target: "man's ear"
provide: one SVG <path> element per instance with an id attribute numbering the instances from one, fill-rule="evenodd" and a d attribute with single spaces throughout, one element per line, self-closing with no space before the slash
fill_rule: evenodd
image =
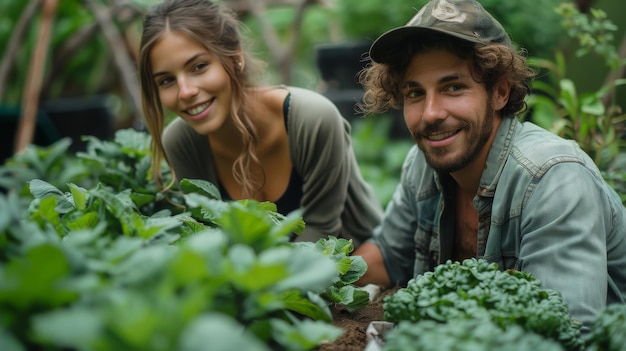
<path id="1" fill-rule="evenodd" d="M 497 84 L 493 92 L 492 96 L 492 100 L 493 106 L 496 111 L 502 110 L 506 105 L 509 99 L 510 93 L 510 86 L 506 80 L 500 80 Z"/>

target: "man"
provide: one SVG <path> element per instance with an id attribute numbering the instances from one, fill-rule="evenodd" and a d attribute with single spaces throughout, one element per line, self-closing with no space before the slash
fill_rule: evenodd
<path id="1" fill-rule="evenodd" d="M 372 240 L 362 245 L 354 254 L 363 256 L 369 267 L 359 284 L 377 284 L 383 287 L 406 284 L 408 280 L 448 260 L 459 261 L 473 256 L 497 263 L 500 269 L 526 270 L 542 282 L 542 287 L 558 290 L 569 305 L 571 316 L 583 322 L 583 333 L 600 310 L 610 303 L 624 303 L 626 291 L 626 213 L 619 197 L 605 182 L 591 159 L 572 141 L 567 141 L 528 122 L 520 123 L 515 116 L 526 107 L 524 100 L 529 91 L 527 83 L 535 75 L 526 64 L 525 58 L 516 51 L 502 26 L 475 0 L 432 0 L 419 11 L 407 25 L 386 32 L 373 43 L 370 52 L 372 63 L 359 77 L 366 90 L 362 107 L 365 113 L 379 113 L 391 108 L 402 109 L 407 127 L 416 143 L 406 157 L 400 183 Z"/>

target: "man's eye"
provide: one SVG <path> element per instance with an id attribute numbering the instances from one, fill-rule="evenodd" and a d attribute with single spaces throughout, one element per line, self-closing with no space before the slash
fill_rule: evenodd
<path id="1" fill-rule="evenodd" d="M 405 93 L 405 97 L 410 98 L 416 98 L 422 96 L 422 92 L 418 90 L 410 90 Z"/>
<path id="2" fill-rule="evenodd" d="M 463 89 L 465 87 L 461 84 L 451 84 L 453 85 L 449 85 L 447 88 L 448 91 L 455 92 Z"/>

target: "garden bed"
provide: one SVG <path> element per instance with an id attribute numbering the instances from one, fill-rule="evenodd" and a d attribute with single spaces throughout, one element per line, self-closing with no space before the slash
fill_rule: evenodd
<path id="1" fill-rule="evenodd" d="M 320 351 L 362 351 L 366 349 L 368 342 L 366 331 L 371 322 L 384 320 L 383 298 L 388 295 L 392 294 L 399 288 L 394 288 L 383 291 L 366 306 L 358 310 L 351 312 L 339 306 L 331 306 L 331 310 L 333 317 L 333 325 L 343 329 L 344 333 L 332 342 L 321 345 L 317 350 Z"/>

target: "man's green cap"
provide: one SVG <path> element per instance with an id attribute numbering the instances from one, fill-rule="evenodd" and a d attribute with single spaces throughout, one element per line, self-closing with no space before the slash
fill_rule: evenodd
<path id="1" fill-rule="evenodd" d="M 394 49 L 402 45 L 406 41 L 419 42 L 422 38 L 430 35 L 434 32 L 439 32 L 472 42 L 481 44 L 502 43 L 510 46 L 511 42 L 502 25 L 487 12 L 481 4 L 474 0 L 432 0 L 419 10 L 415 16 L 404 26 L 387 31 L 375 40 L 370 49 L 370 56 L 373 61 L 379 63 L 388 63 L 393 57 Z"/>

